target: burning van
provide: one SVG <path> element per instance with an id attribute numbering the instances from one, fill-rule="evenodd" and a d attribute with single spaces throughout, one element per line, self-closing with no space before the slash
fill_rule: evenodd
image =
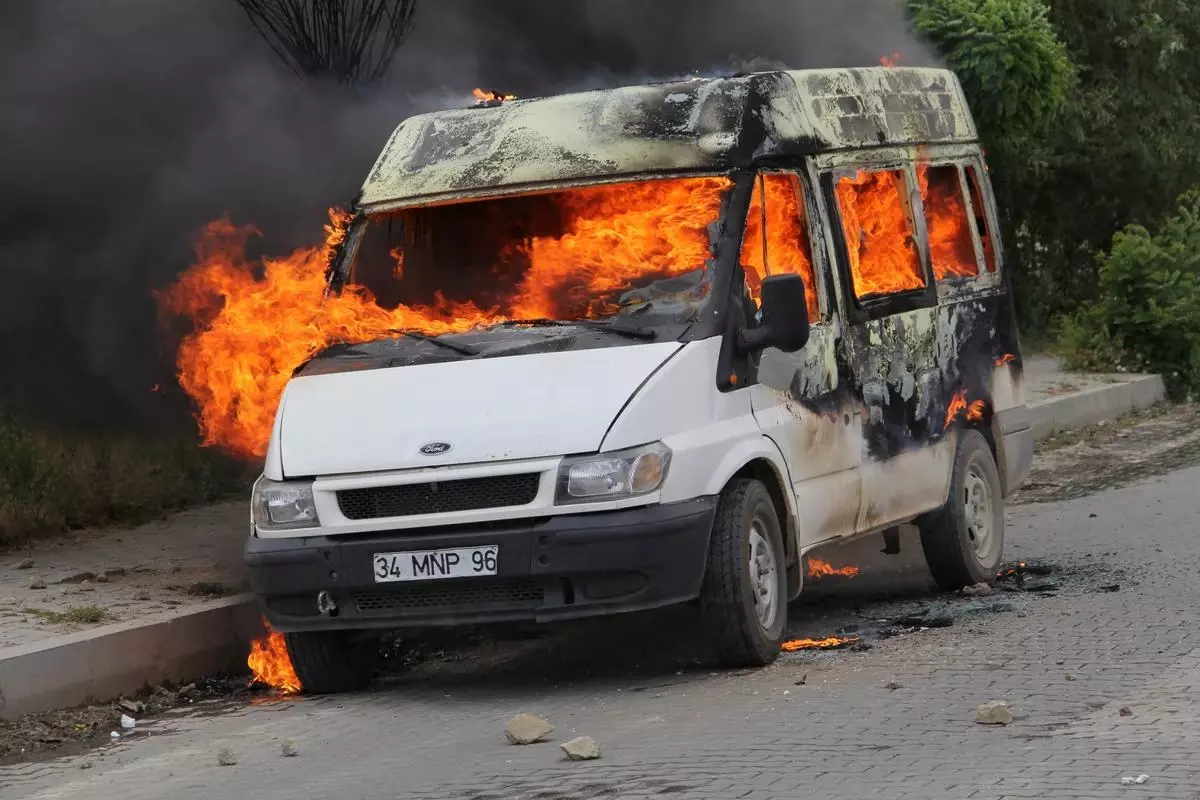
<path id="1" fill-rule="evenodd" d="M 898 526 L 915 523 L 936 582 L 949 590 L 991 578 L 1002 560 L 1005 500 L 1027 477 L 1033 451 L 1011 295 L 989 178 L 974 124 L 956 76 L 941 70 L 877 68 L 763 73 L 526 100 L 490 95 L 474 107 L 413 117 L 396 129 L 362 189 L 330 268 L 328 292 L 370 295 L 395 329 L 326 349 L 296 371 L 279 404 L 262 477 L 253 490 L 253 531 L 245 554 L 271 627 L 283 632 L 300 681 L 316 693 L 352 689 L 368 681 L 380 635 L 393 630 L 517 621 L 559 621 L 697 601 L 717 653 L 730 665 L 766 665 L 780 652 L 789 602 L 801 592 L 803 554 L 832 540 L 881 533 L 893 550 Z"/>

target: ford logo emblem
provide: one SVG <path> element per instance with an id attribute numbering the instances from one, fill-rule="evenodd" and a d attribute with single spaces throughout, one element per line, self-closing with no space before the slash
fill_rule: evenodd
<path id="1" fill-rule="evenodd" d="M 444 442 L 434 442 L 424 445 L 419 450 L 419 454 L 427 456 L 435 456 L 442 455 L 449 452 L 452 448 L 451 444 Z"/>

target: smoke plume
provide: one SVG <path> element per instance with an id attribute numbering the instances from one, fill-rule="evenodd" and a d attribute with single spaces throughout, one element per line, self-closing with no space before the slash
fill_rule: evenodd
<path id="1" fill-rule="evenodd" d="M 0 6 L 0 357 L 0 402 L 57 424 L 113 428 L 177 428 L 187 422 L 187 403 L 172 381 L 173 340 L 159 322 L 151 290 L 165 286 L 189 264 L 191 239 L 205 222 L 227 213 L 239 224 L 253 223 L 263 231 L 262 249 L 275 252 L 318 241 L 326 207 L 352 198 L 391 129 L 408 114 L 467 103 L 474 85 L 528 96 L 680 76 L 774 66 L 805 67 L 875 65 L 883 55 L 900 51 L 906 64 L 932 63 L 927 50 L 910 38 L 896 0 L 503 0 L 421 0 L 414 32 L 381 85 L 355 91 L 303 82 L 279 63 L 231 0 L 183 3 L 155 0 L 6 0 Z"/>

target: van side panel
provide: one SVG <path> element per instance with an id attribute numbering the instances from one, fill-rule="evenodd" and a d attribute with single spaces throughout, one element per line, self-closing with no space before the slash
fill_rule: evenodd
<path id="1" fill-rule="evenodd" d="M 941 505 L 946 500 L 959 430 L 969 426 L 984 432 L 992 443 L 1007 495 L 1024 481 L 1032 455 L 1024 406 L 1023 372 L 1008 277 L 997 241 L 995 273 L 982 268 L 978 277 L 936 283 L 936 296 L 895 298 L 893 312 L 881 315 L 878 308 L 869 313 L 858 306 L 850 287 L 830 182 L 818 199 L 832 251 L 839 254 L 838 294 L 845 320 L 838 354 L 839 370 L 863 417 L 862 508 L 857 528 L 860 533 L 907 521 Z M 917 163 L 970 165 L 978 171 L 990 233 L 997 229 L 994 201 L 977 145 L 954 145 L 825 154 L 812 160 L 818 174 L 842 168 L 905 169 L 913 182 Z M 922 199 L 913 192 L 914 226 L 924 249 L 927 285 L 932 286 L 924 216 L 915 213 Z"/>

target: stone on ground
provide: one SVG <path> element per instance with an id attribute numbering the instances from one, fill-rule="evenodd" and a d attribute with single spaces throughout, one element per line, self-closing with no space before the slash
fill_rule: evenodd
<path id="1" fill-rule="evenodd" d="M 291 740 L 284 740 L 281 745 L 281 752 L 284 757 L 294 757 L 298 755 L 298 749 L 296 743 Z"/>
<path id="2" fill-rule="evenodd" d="M 232 766 L 237 764 L 237 758 L 234 752 L 230 747 L 223 746 L 218 749 L 217 756 L 217 763 L 221 766 Z"/>
<path id="3" fill-rule="evenodd" d="M 993 591 L 992 587 L 986 583 L 977 583 L 977 584 L 963 588 L 962 594 L 969 597 L 985 597 L 991 595 Z"/>
<path id="4" fill-rule="evenodd" d="M 519 714 L 511 719 L 505 726 L 505 735 L 510 743 L 518 745 L 526 745 L 540 742 L 554 730 L 553 725 L 541 718 L 531 714 Z"/>
<path id="5" fill-rule="evenodd" d="M 1006 725 L 1013 722 L 1013 716 L 1007 703 L 1003 701 L 992 701 L 978 706 L 976 717 L 976 723 L 986 725 Z"/>
<path id="6" fill-rule="evenodd" d="M 559 745 L 565 754 L 567 759 L 572 761 L 595 760 L 601 757 L 600 747 L 596 741 L 588 736 L 582 736 Z"/>

